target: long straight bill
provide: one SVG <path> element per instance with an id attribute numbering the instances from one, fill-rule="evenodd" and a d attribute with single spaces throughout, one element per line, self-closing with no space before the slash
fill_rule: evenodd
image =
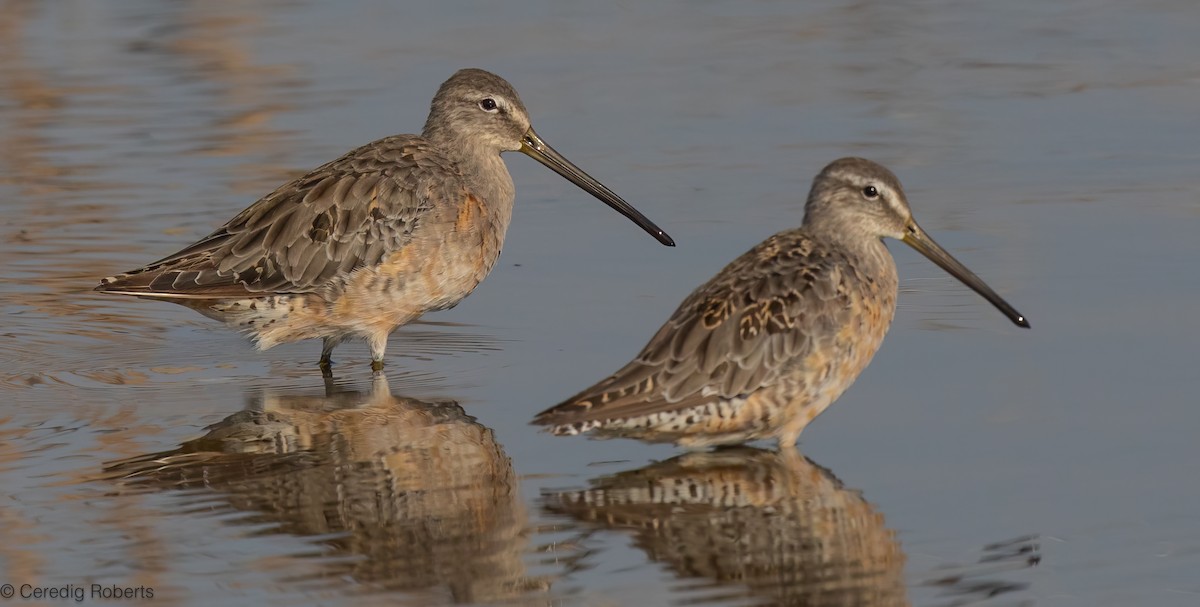
<path id="1" fill-rule="evenodd" d="M 660 228 L 608 188 L 574 165 L 545 142 L 531 127 L 523 138 L 521 152 L 533 158 L 594 196 L 631 220 L 666 246 L 675 246 L 673 239 Z"/>
<path id="2" fill-rule="evenodd" d="M 1003 313 L 1016 325 L 1028 329 L 1030 325 L 1026 318 L 1017 311 L 993 290 L 980 278 L 953 257 L 924 232 L 920 227 L 913 223 L 906 231 L 902 241 L 913 248 L 983 297 Z"/>

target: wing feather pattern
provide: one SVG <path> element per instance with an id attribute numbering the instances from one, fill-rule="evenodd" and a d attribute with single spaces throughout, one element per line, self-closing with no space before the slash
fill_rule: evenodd
<path id="1" fill-rule="evenodd" d="M 844 324 L 852 304 L 834 250 L 815 246 L 805 233 L 795 230 L 774 235 L 738 258 L 686 298 L 633 361 L 606 379 L 536 417 L 534 424 L 553 425 L 632 418 L 704 404 L 713 400 L 744 397 L 763 387 L 776 384 L 782 374 L 792 371 L 816 345 L 830 339 Z"/>
<path id="2" fill-rule="evenodd" d="M 468 194 L 463 181 L 444 178 L 458 173 L 457 167 L 416 135 L 401 135 L 382 139 L 352 151 L 283 186 L 254 203 L 216 231 L 172 255 L 138 269 L 103 280 L 97 290 L 157 297 L 208 298 L 239 297 L 270 293 L 307 293 L 321 290 L 335 276 L 373 265 L 409 244 L 424 217 L 441 201 L 457 201 Z"/>

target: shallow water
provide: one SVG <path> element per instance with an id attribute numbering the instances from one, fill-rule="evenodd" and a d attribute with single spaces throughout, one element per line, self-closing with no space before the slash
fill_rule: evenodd
<path id="1" fill-rule="evenodd" d="M 0 345 L 0 585 L 145 587 L 163 604 L 882 604 L 1193 605 L 1200 602 L 1200 544 L 1195 345 L 1200 340 L 1194 236 L 1200 227 L 1194 109 L 1200 106 L 1200 49 L 1193 40 L 1200 7 L 1188 2 L 1014 2 L 989 6 L 931 2 L 716 2 L 574 7 L 539 1 L 416 10 L 389 2 L 102 3 L 9 1 L 0 20 Z M 92 294 L 97 279 L 160 257 L 201 236 L 275 186 L 367 140 L 420 128 L 433 90 L 457 67 L 491 68 L 518 87 L 542 136 L 669 231 L 680 246 L 667 250 L 591 198 L 519 154 L 509 159 L 520 200 L 499 266 L 470 299 L 392 336 L 386 378 L 372 378 L 363 344 L 341 346 L 331 384 L 315 370 L 318 343 L 289 344 L 260 354 L 237 335 L 180 306 Z M 1031 318 L 1024 332 L 916 254 L 893 245 L 903 282 L 899 313 L 884 347 L 854 387 L 801 437 L 802 459 L 753 450 L 684 455 L 666 446 L 548 437 L 527 424 L 530 417 L 625 363 L 690 290 L 765 235 L 798 223 L 810 178 L 829 160 L 854 153 L 881 161 L 901 176 L 922 225 Z"/>

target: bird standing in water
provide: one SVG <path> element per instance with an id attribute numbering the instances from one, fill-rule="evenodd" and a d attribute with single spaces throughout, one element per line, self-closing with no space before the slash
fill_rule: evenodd
<path id="1" fill-rule="evenodd" d="M 563 436 L 591 432 L 601 437 L 627 437 L 697 448 L 773 438 L 782 446 L 794 445 L 805 426 L 847 390 L 878 349 L 894 316 L 898 283 L 895 264 L 882 239 L 893 238 L 905 242 L 992 303 L 1018 326 L 1029 328 L 1027 320 L 983 282 L 936 243 L 916 224 L 898 179 L 887 168 L 862 158 L 842 158 L 826 166 L 813 181 L 801 227 L 775 234 L 735 260 L 687 298 L 632 362 L 601 382 L 537 416 L 533 422 Z"/>
<path id="2" fill-rule="evenodd" d="M 502 78 L 480 69 L 463 69 L 444 82 L 436 94 L 422 135 L 395 135 L 364 145 L 274 190 L 208 236 L 174 254 L 135 270 L 103 279 L 96 290 L 181 303 L 252 336 L 259 349 L 310 338 L 322 338 L 321 367 L 329 369 L 333 347 L 350 338 L 364 338 L 369 344 L 374 370 L 382 369 L 389 333 L 427 312 L 451 308 L 472 292 L 495 265 L 512 215 L 515 189 L 500 153 L 520 150 L 625 215 L 665 245 L 674 246 L 673 239 L 630 205 L 556 152 L 532 129 L 527 111 L 513 87 Z"/>

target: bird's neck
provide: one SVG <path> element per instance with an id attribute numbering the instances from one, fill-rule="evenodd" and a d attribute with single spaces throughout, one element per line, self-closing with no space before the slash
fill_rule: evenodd
<path id="1" fill-rule="evenodd" d="M 423 137 L 455 163 L 471 193 L 487 201 L 487 208 L 497 214 L 497 218 L 502 224 L 507 225 L 515 195 L 515 187 L 505 164 L 496 148 L 481 142 L 477 138 L 457 137 L 452 130 L 427 125 Z"/>
<path id="2" fill-rule="evenodd" d="M 827 244 L 831 249 L 840 251 L 857 265 L 862 267 L 879 269 L 878 278 L 891 284 L 891 288 L 883 289 L 881 293 L 890 292 L 894 302 L 897 279 L 894 259 L 881 237 L 867 230 L 861 222 L 854 221 L 853 217 L 808 215 L 800 228 L 813 239 Z"/>
<path id="3" fill-rule="evenodd" d="M 834 244 L 841 249 L 859 255 L 877 256 L 880 252 L 886 255 L 887 251 L 880 237 L 870 232 L 861 222 L 855 221 L 853 217 L 835 214 L 823 214 L 807 212 L 802 225 L 805 232 L 814 238 Z"/>

